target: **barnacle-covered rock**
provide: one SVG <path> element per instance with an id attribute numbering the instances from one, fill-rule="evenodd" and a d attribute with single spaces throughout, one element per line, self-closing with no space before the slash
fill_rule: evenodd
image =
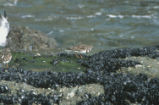
<path id="1" fill-rule="evenodd" d="M 17 26 L 19 27 L 12 27 L 10 32 L 8 36 L 8 47 L 12 49 L 14 51 L 28 51 L 26 52 L 34 51 L 38 52 L 43 51 L 47 51 L 45 52 L 49 51 L 48 52 L 53 50 L 53 48 L 54 50 L 57 44 L 54 38 L 50 38 L 46 35 L 43 33 L 42 32 L 33 30 L 27 27 L 23 27 Z"/>

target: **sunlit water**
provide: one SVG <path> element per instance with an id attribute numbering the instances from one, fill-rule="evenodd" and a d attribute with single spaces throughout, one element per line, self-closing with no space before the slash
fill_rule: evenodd
<path id="1" fill-rule="evenodd" d="M 94 52 L 106 49 L 120 48 L 125 47 L 134 47 L 147 46 L 152 45 L 159 44 L 159 1 L 155 0 L 147 1 L 149 0 L 20 0 L 16 2 L 13 0 L 0 0 L 0 9 L 4 8 L 8 12 L 9 20 L 12 25 L 16 25 L 27 26 L 33 29 L 39 30 L 46 33 L 51 37 L 56 38 L 59 48 L 64 49 L 69 46 L 76 45 L 82 43 L 94 46 Z"/>

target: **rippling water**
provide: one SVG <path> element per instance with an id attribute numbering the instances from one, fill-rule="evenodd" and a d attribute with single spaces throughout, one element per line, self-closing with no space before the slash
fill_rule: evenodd
<path id="1" fill-rule="evenodd" d="M 94 46 L 94 50 L 95 52 L 100 50 L 107 49 L 126 47 L 137 47 L 149 45 L 153 45 L 158 44 L 159 40 L 159 1 L 155 0 L 147 1 L 149 0 L 20 0 L 16 3 L 13 3 L 13 0 L 8 1 L 4 0 L 0 0 L 0 9 L 4 8 L 8 11 L 9 20 L 12 25 L 24 25 L 34 29 L 40 30 L 46 33 L 50 36 L 55 38 L 58 43 L 60 48 L 65 48 L 69 46 L 78 44 L 82 43 Z"/>

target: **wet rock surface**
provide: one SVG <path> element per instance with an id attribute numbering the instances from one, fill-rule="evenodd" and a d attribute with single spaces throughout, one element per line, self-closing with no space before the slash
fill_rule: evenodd
<path id="1" fill-rule="evenodd" d="M 20 68 L 13 68 L 5 69 L 1 68 L 0 73 L 0 92 L 1 90 L 0 98 L 0 102 L 6 104 L 21 104 L 26 105 L 35 104 L 50 105 L 57 104 L 64 105 L 62 104 L 71 105 L 122 105 L 134 104 L 149 105 L 158 105 L 159 101 L 159 79 L 156 77 L 150 77 L 142 73 L 136 74 L 128 72 L 118 72 L 123 68 L 132 68 L 130 67 L 136 68 L 140 65 L 142 66 L 143 63 L 134 59 L 126 59 L 129 57 L 147 57 L 155 60 L 158 62 L 159 53 L 158 52 L 159 46 L 155 46 L 151 47 L 137 48 L 128 49 L 130 48 L 122 49 L 118 49 L 100 52 L 91 56 L 83 55 L 83 58 L 78 58 L 78 63 L 85 67 L 85 72 L 59 72 L 45 71 L 41 72 L 27 71 Z M 75 57 L 75 55 L 65 54 L 60 54 L 57 56 L 68 57 Z M 56 65 L 52 60 L 51 62 L 52 65 Z M 62 60 L 61 58 L 57 60 Z M 155 68 L 159 70 L 159 69 L 159 68 Z"/>
<path id="2" fill-rule="evenodd" d="M 140 64 L 141 63 L 137 61 L 127 60 L 123 60 L 123 58 L 134 56 L 136 57 L 141 56 L 145 56 L 146 58 L 146 56 L 151 58 L 155 58 L 159 57 L 158 46 L 154 46 L 154 47 L 135 48 L 127 48 L 119 49 L 104 51 L 98 53 L 91 56 L 90 56 L 88 60 L 84 60 L 81 62 L 83 66 L 88 67 L 86 68 L 90 68 L 94 71 L 98 71 L 101 70 L 99 71 L 113 72 L 118 70 L 123 67 L 131 67 L 131 66 L 133 67 L 138 64 Z"/>
<path id="3" fill-rule="evenodd" d="M 20 27 L 12 27 L 10 32 L 8 36 L 8 47 L 11 48 L 12 51 L 28 51 L 26 52 L 34 51 L 39 52 L 46 51 L 50 52 L 51 51 L 55 48 L 57 44 L 55 40 L 56 39 L 50 38 L 48 36 L 41 32 L 33 30 L 27 27 L 22 27 L 18 26 Z"/>

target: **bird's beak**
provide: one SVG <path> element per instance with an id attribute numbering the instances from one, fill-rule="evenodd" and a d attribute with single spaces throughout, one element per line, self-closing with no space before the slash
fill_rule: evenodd
<path id="1" fill-rule="evenodd" d="M 7 18 L 7 14 L 5 10 L 4 11 L 4 17 Z"/>

